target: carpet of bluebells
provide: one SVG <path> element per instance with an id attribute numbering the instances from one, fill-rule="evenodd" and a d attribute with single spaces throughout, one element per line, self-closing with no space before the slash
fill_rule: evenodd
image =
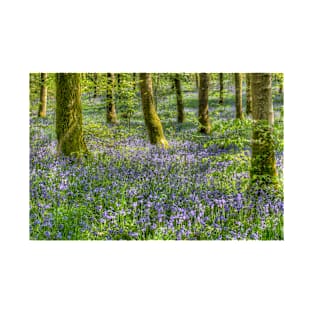
<path id="1" fill-rule="evenodd" d="M 41 240 L 192 240 L 283 240 L 283 215 L 284 209 L 282 188 L 252 191 L 249 187 L 250 144 L 251 124 L 248 120 L 241 122 L 227 116 L 233 112 L 212 110 L 213 132 L 210 136 L 199 136 L 196 124 L 190 121 L 197 118 L 195 112 L 187 109 L 187 121 L 185 126 L 179 127 L 175 121 L 175 109 L 172 113 L 160 111 L 170 148 L 166 150 L 149 145 L 141 115 L 134 116 L 129 130 L 126 122 L 114 127 L 108 127 L 105 123 L 105 111 L 100 106 L 85 104 L 83 114 L 85 139 L 91 155 L 78 161 L 56 155 L 55 118 L 52 104 L 46 119 L 36 118 L 36 105 L 30 111 L 30 239 Z M 283 173 L 283 153 L 282 139 L 277 141 L 276 161 L 281 186 Z M 281 128 L 276 137 L 282 137 Z"/>

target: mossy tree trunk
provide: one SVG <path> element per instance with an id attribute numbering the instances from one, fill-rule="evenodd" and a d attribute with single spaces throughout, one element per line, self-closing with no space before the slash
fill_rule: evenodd
<path id="1" fill-rule="evenodd" d="M 242 100 L 242 77 L 241 73 L 235 73 L 235 89 L 236 107 L 236 118 L 239 119 L 243 119 Z"/>
<path id="2" fill-rule="evenodd" d="M 219 73 L 219 88 L 220 86 L 219 91 L 219 104 L 221 104 L 221 106 L 224 102 L 224 86 L 223 77 L 223 73 Z"/>
<path id="3" fill-rule="evenodd" d="M 181 83 L 180 76 L 177 72 L 174 78 L 174 80 L 176 93 L 177 105 L 177 119 L 178 123 L 183 123 L 185 118 L 184 113 L 184 108 L 182 92 L 181 87 Z"/>
<path id="4" fill-rule="evenodd" d="M 113 124 L 117 124 L 117 117 L 115 108 L 114 93 L 114 88 L 115 78 L 114 73 L 107 73 L 107 97 L 106 95 L 107 101 L 107 123 Z"/>
<path id="5" fill-rule="evenodd" d="M 155 108 L 153 96 L 152 78 L 150 73 L 140 73 L 139 77 L 140 79 L 140 83 L 142 103 L 143 112 L 144 116 L 145 124 L 147 128 L 150 141 L 151 144 L 159 145 L 165 148 L 168 148 L 168 143 L 164 136 L 161 122 Z"/>
<path id="6" fill-rule="evenodd" d="M 276 182 L 276 177 L 277 175 L 275 161 L 275 155 L 273 133 L 274 114 L 273 111 L 272 97 L 271 74 L 269 73 L 252 73 L 251 76 L 252 104 L 252 116 L 254 121 L 252 139 L 252 152 L 250 176 L 251 178 L 251 183 L 267 183 L 265 184 Z"/>
<path id="7" fill-rule="evenodd" d="M 80 82 L 80 73 L 56 73 L 56 131 L 58 143 L 57 148 L 58 153 L 63 154 L 68 156 L 72 155 L 77 156 L 87 153 L 87 148 L 83 138 L 82 123 L 81 89 Z"/>
<path id="8" fill-rule="evenodd" d="M 211 127 L 209 117 L 208 96 L 209 80 L 208 73 L 200 73 L 199 76 L 199 119 L 200 127 L 199 131 L 202 133 L 206 133 L 206 134 L 210 133 Z"/>
<path id="9" fill-rule="evenodd" d="M 38 113 L 38 117 L 42 117 L 44 118 L 46 117 L 47 99 L 47 73 L 40 73 L 40 101 Z"/>
<path id="10" fill-rule="evenodd" d="M 252 101 L 251 86 L 251 82 L 250 73 L 246 73 L 246 114 L 248 115 L 252 114 Z"/>

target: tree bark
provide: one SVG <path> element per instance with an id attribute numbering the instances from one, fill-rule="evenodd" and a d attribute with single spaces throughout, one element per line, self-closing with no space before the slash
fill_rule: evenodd
<path id="1" fill-rule="evenodd" d="M 150 141 L 151 144 L 159 145 L 165 148 L 169 147 L 168 143 L 164 136 L 161 122 L 155 108 L 153 96 L 153 91 L 151 73 L 140 73 L 140 83 L 142 103 L 143 112 L 144 116 L 145 124 L 147 128 Z"/>
<path id="2" fill-rule="evenodd" d="M 252 113 L 252 101 L 251 86 L 251 82 L 250 73 L 246 73 L 246 114 L 248 115 Z"/>
<path id="3" fill-rule="evenodd" d="M 284 101 L 284 85 L 283 76 L 280 76 L 279 81 L 280 82 L 279 87 L 279 93 L 281 97 L 281 103 L 285 102 Z"/>
<path id="4" fill-rule="evenodd" d="M 242 102 L 242 75 L 239 73 L 235 73 L 235 81 L 236 99 L 236 118 L 239 119 L 243 119 Z"/>
<path id="5" fill-rule="evenodd" d="M 42 117 L 45 118 L 46 116 L 47 98 L 47 87 L 46 83 L 47 77 L 47 73 L 40 73 L 40 102 L 38 114 L 38 117 Z"/>
<path id="6" fill-rule="evenodd" d="M 56 73 L 56 131 L 58 143 L 57 148 L 57 152 L 68 156 L 73 155 L 78 156 L 87 152 L 87 148 L 83 138 L 82 123 L 81 89 L 80 82 L 80 73 Z"/>
<path id="7" fill-rule="evenodd" d="M 199 74 L 197 73 L 193 74 L 195 75 L 195 78 L 196 90 L 199 90 Z"/>
<path id="8" fill-rule="evenodd" d="M 206 134 L 210 133 L 211 127 L 209 119 L 208 97 L 208 93 L 209 83 L 208 73 L 200 73 L 199 76 L 199 119 L 200 127 L 199 131 L 202 133 L 206 133 Z"/>
<path id="9" fill-rule="evenodd" d="M 115 108 L 114 93 L 114 73 L 107 73 L 107 116 L 107 123 L 113 124 L 117 124 L 117 117 Z"/>
<path id="10" fill-rule="evenodd" d="M 283 92 L 283 79 L 280 79 L 279 88 L 279 93 L 282 94 Z"/>
<path id="11" fill-rule="evenodd" d="M 99 93 L 99 73 L 94 73 L 94 98 L 97 98 Z"/>
<path id="12" fill-rule="evenodd" d="M 179 74 L 177 73 L 175 76 L 174 80 L 176 93 L 177 103 L 177 119 L 178 123 L 183 123 L 185 118 L 184 113 L 184 107 L 182 94 L 181 87 L 181 82 Z"/>
<path id="13" fill-rule="evenodd" d="M 220 86 L 219 95 L 219 104 L 221 104 L 221 106 L 224 102 L 224 94 L 223 96 L 224 91 L 223 78 L 223 73 L 219 73 L 219 88 Z"/>
<path id="14" fill-rule="evenodd" d="M 277 172 L 276 174 L 275 156 L 273 134 L 272 135 L 273 129 L 274 118 L 272 98 L 271 75 L 270 73 L 253 73 L 251 76 L 252 98 L 252 114 L 254 122 L 252 138 L 252 152 L 250 176 L 251 178 L 251 184 L 256 182 L 260 183 L 264 182 L 265 184 L 276 182 Z"/>
<path id="15" fill-rule="evenodd" d="M 132 73 L 133 79 L 133 92 L 137 91 L 136 90 L 137 78 L 135 77 L 137 77 L 136 73 Z"/>

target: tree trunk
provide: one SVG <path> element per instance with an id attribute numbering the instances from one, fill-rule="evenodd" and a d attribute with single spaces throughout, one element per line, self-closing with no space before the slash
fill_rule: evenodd
<path id="1" fill-rule="evenodd" d="M 58 143 L 57 148 L 58 153 L 61 153 L 68 156 L 71 155 L 78 156 L 84 153 L 87 153 L 87 148 L 83 138 L 82 125 L 81 89 L 80 82 L 80 73 L 56 73 L 56 131 Z"/>
<path id="2" fill-rule="evenodd" d="M 133 75 L 133 90 L 134 94 L 136 90 L 136 83 L 137 85 L 136 78 L 137 77 L 136 73 L 131 74 Z"/>
<path id="3" fill-rule="evenodd" d="M 153 97 L 153 91 L 151 73 L 140 73 L 140 84 L 142 101 L 142 105 L 145 123 L 147 128 L 150 141 L 151 144 L 159 145 L 165 148 L 168 148 L 168 143 L 164 136 L 161 122 L 156 112 Z"/>
<path id="4" fill-rule="evenodd" d="M 117 117 L 115 108 L 114 95 L 114 73 L 107 73 L 107 123 L 113 124 L 117 124 Z"/>
<path id="5" fill-rule="evenodd" d="M 283 81 L 281 78 L 279 85 L 279 93 L 282 94 L 283 92 Z"/>
<path id="6" fill-rule="evenodd" d="M 281 103 L 285 102 L 284 101 L 284 87 L 283 76 L 280 76 L 279 82 L 280 80 L 279 89 L 279 93 L 281 97 Z"/>
<path id="7" fill-rule="evenodd" d="M 252 102 L 251 85 L 251 77 L 250 79 L 251 74 L 250 73 L 246 73 L 246 114 L 248 115 L 252 113 Z"/>
<path id="8" fill-rule="evenodd" d="M 235 73 L 235 81 L 236 105 L 236 118 L 239 119 L 243 119 L 242 102 L 242 75 L 239 73 Z"/>
<path id="9" fill-rule="evenodd" d="M 98 93 L 99 85 L 98 87 L 99 82 L 99 73 L 94 73 L 94 98 L 97 98 L 98 96 L 99 91 Z"/>
<path id="10" fill-rule="evenodd" d="M 207 134 L 211 131 L 211 127 L 209 119 L 208 98 L 208 92 L 209 84 L 208 73 L 200 73 L 199 76 L 199 119 L 200 127 L 199 131 L 202 133 L 206 133 Z"/>
<path id="11" fill-rule="evenodd" d="M 46 117 L 47 98 L 47 88 L 46 83 L 47 77 L 47 73 L 40 73 L 40 102 L 38 114 L 38 117 Z"/>
<path id="12" fill-rule="evenodd" d="M 224 101 L 223 94 L 224 93 L 223 88 L 224 90 L 223 81 L 223 73 L 219 73 L 219 85 L 220 89 L 219 96 L 219 104 L 221 104 L 222 105 Z"/>
<path id="13" fill-rule="evenodd" d="M 254 122 L 252 138 L 252 152 L 250 176 L 251 178 L 251 184 L 256 182 L 261 183 L 263 182 L 267 184 L 275 182 L 277 174 L 276 172 L 275 157 L 273 134 L 272 133 L 273 129 L 274 117 L 272 99 L 271 78 L 271 74 L 267 73 L 253 73 L 251 76 L 252 98 L 252 114 Z"/>
<path id="14" fill-rule="evenodd" d="M 197 73 L 193 74 L 195 75 L 195 79 L 196 89 L 198 92 L 199 88 L 199 74 Z"/>
<path id="15" fill-rule="evenodd" d="M 183 123 L 185 118 L 184 115 L 184 107 L 182 94 L 181 87 L 181 82 L 179 74 L 177 73 L 175 76 L 174 80 L 176 93 L 177 103 L 177 119 L 178 123 Z"/>

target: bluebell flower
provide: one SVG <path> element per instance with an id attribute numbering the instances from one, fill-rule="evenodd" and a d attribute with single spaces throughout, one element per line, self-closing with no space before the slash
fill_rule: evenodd
<path id="1" fill-rule="evenodd" d="M 252 233 L 250 236 L 251 239 L 253 239 L 257 240 L 259 237 L 257 233 Z"/>

